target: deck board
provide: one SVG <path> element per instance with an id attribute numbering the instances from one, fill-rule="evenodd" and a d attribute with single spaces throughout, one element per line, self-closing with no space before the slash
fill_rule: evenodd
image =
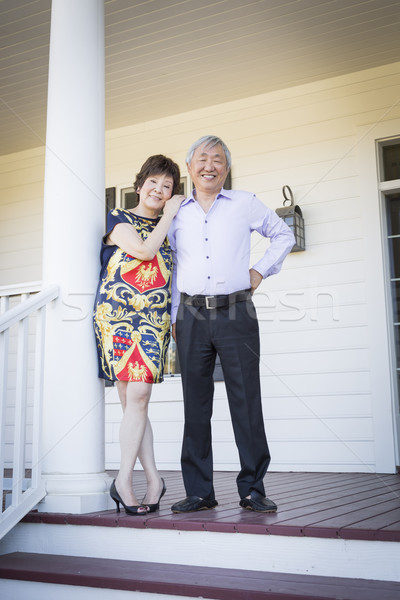
<path id="1" fill-rule="evenodd" d="M 166 479 L 167 491 L 161 502 L 160 511 L 145 516 L 134 518 L 112 510 L 82 515 L 66 515 L 31 512 L 24 520 L 115 527 L 174 529 L 192 531 L 236 532 L 261 534 L 392 541 L 400 541 L 400 475 L 393 474 L 335 473 L 268 473 L 265 479 L 267 495 L 277 503 L 279 509 L 277 513 L 262 514 L 244 510 L 240 507 L 236 484 L 236 472 L 215 472 L 214 481 L 218 505 L 215 509 L 186 514 L 173 514 L 170 509 L 173 503 L 185 497 L 185 493 L 181 473 L 174 471 L 163 471 L 162 476 Z M 135 476 L 135 489 L 139 499 L 145 494 L 145 479 L 143 471 L 136 471 Z M 115 472 L 110 472 L 111 477 L 115 477 Z"/>
<path id="2" fill-rule="evenodd" d="M 154 563 L 73 556 L 17 553 L 0 556 L 0 578 L 50 583 L 65 585 L 85 586 L 157 594 L 170 594 L 181 596 L 209 598 L 221 600 L 376 600 L 400 600 L 400 584 L 396 582 L 344 578 L 271 572 L 157 563 L 156 569 Z M 71 588 L 71 597 L 74 592 Z"/>

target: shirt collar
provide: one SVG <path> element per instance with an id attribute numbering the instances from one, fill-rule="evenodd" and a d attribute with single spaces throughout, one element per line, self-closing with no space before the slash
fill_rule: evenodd
<path id="1" fill-rule="evenodd" d="M 223 187 L 218 194 L 217 193 L 216 199 L 222 197 L 230 199 L 232 198 L 232 190 L 225 190 Z M 196 200 L 194 196 L 194 189 L 191 194 L 183 201 L 181 205 L 182 207 L 192 202 L 195 202 Z"/>

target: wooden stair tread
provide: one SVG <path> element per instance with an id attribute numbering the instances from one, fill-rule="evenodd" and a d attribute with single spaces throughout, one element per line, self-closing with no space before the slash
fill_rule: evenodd
<path id="1" fill-rule="evenodd" d="M 116 513 L 114 504 L 111 510 L 87 514 L 66 514 L 31 511 L 22 522 L 50 523 L 115 527 L 192 531 L 208 531 L 224 533 L 237 533 L 330 539 L 394 542 L 400 542 L 400 515 L 398 498 L 400 493 L 400 474 L 268 472 L 265 482 L 268 496 L 278 503 L 278 513 L 255 513 L 243 510 L 239 505 L 239 497 L 236 491 L 236 472 L 214 472 L 214 484 L 218 505 L 215 509 L 198 513 L 172 514 L 170 508 L 172 504 L 186 495 L 181 472 L 164 470 L 161 473 L 167 484 L 167 492 L 162 500 L 160 510 L 133 519 L 122 512 Z M 146 481 L 144 471 L 135 472 L 135 488 L 139 498 L 146 494 Z M 109 471 L 110 478 L 116 478 L 117 471 Z"/>
<path id="2" fill-rule="evenodd" d="M 254 571 L 146 562 L 73 556 L 39 554 L 16 552 L 0 556 L 0 578 L 59 584 L 176 595 L 210 598 L 218 600 L 340 600 L 400 600 L 400 583 L 382 581 Z"/>

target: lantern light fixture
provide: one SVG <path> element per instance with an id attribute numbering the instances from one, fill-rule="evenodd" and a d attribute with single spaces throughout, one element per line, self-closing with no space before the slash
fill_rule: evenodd
<path id="1" fill-rule="evenodd" d="M 295 244 L 290 252 L 305 251 L 305 236 L 304 221 L 301 209 L 294 201 L 294 197 L 291 189 L 288 185 L 284 185 L 282 189 L 283 197 L 284 195 L 283 207 L 276 209 L 276 212 L 285 222 L 289 226 L 293 233 L 295 238 Z M 289 202 L 288 206 L 285 205 Z"/>

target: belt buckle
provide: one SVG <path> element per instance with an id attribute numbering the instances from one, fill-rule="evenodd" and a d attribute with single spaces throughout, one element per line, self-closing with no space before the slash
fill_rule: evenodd
<path id="1" fill-rule="evenodd" d="M 213 296 L 205 296 L 205 305 L 206 309 L 210 309 L 214 308 L 210 305 L 210 301 L 215 297 Z"/>

